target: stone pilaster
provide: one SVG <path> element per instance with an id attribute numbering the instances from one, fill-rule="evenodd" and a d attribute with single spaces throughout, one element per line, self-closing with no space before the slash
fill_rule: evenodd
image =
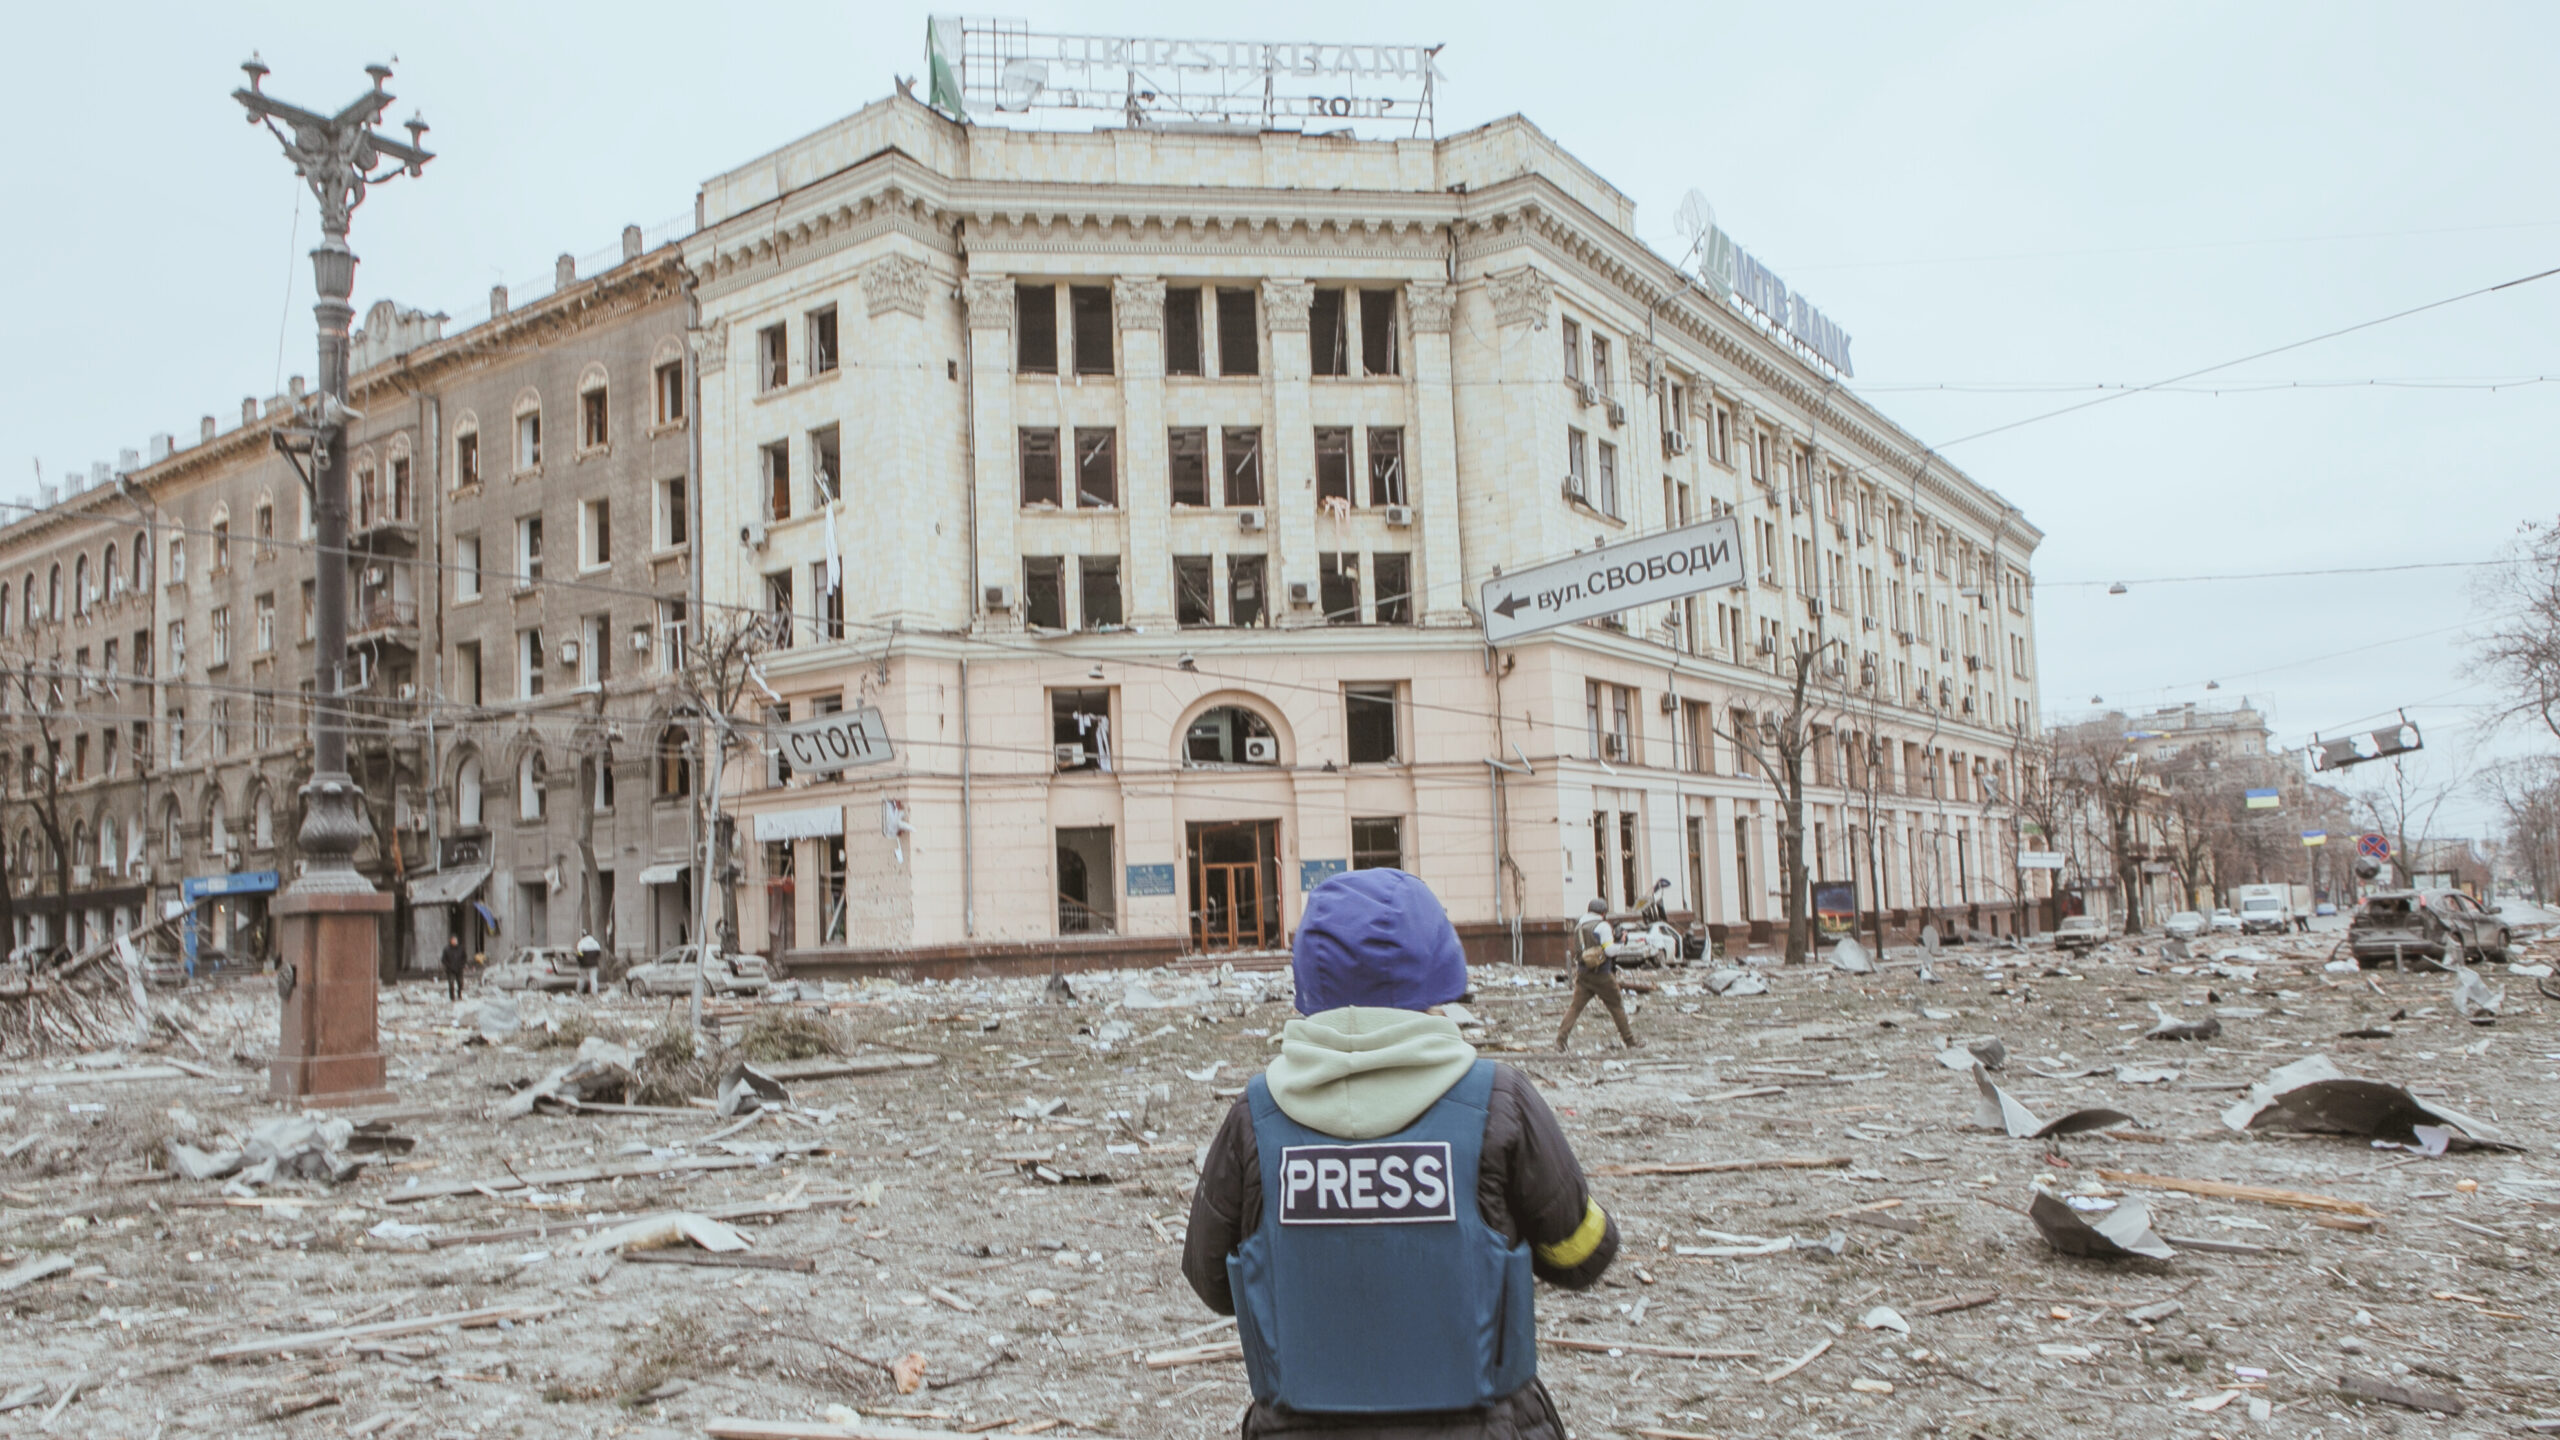
<path id="1" fill-rule="evenodd" d="M 981 594 L 969 598 L 977 629 L 1019 629 L 1021 577 L 1015 526 L 1019 510 L 1013 405 L 1013 368 L 1014 280 L 1009 276 L 970 275 L 963 281 L 976 426 L 972 437 L 977 532 L 973 539 L 980 587 L 1005 586 L 1015 595 L 1015 609 L 999 613 L 985 609 Z"/>
<path id="2" fill-rule="evenodd" d="M 1174 629 L 1167 444 L 1164 416 L 1163 314 L 1166 283 L 1158 277 L 1119 277 L 1114 284 L 1114 309 L 1120 332 L 1122 414 L 1120 496 L 1127 534 L 1125 611 L 1133 625 L 1149 629 Z"/>
<path id="3" fill-rule="evenodd" d="M 1309 317 L 1313 286 L 1305 281 L 1272 279 L 1262 283 L 1262 307 L 1271 341 L 1271 377 L 1273 431 L 1266 446 L 1265 496 L 1276 541 L 1272 560 L 1274 624 L 1285 627 L 1322 625 L 1313 488 L 1313 451 Z M 1311 603 L 1303 608 L 1292 601 L 1292 589 L 1303 585 Z"/>
<path id="4" fill-rule="evenodd" d="M 1459 523 L 1456 426 L 1450 334 L 1455 300 L 1448 284 L 1416 281 L 1405 288 L 1415 362 L 1413 388 L 1414 444 L 1407 458 L 1409 496 L 1416 508 L 1415 612 L 1425 626 L 1465 627 L 1474 623 L 1465 606 L 1468 579 Z"/>

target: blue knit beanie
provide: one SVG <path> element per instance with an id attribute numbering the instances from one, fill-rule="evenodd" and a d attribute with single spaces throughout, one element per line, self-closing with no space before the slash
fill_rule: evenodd
<path id="1" fill-rule="evenodd" d="M 1385 1007 L 1419 1011 L 1458 999 L 1469 987 L 1466 964 L 1458 936 L 1436 896 L 1414 875 L 1394 868 L 1345 872 L 1321 882 L 1307 899 L 1292 947 L 1296 1010 L 1307 1015 L 1345 1006 Z"/>

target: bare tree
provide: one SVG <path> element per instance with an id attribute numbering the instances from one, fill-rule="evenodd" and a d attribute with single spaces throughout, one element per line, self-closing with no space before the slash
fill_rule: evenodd
<path id="1" fill-rule="evenodd" d="M 677 674 L 677 684 L 696 723 L 697 825 L 702 871 L 695 935 L 697 964 L 690 1010 L 691 1026 L 700 1035 L 707 968 L 715 944 L 710 939 L 714 884 L 725 879 L 729 866 L 720 811 L 720 793 L 727 760 L 741 742 L 732 721 L 749 690 L 763 687 L 756 659 L 775 644 L 777 628 L 789 624 L 789 617 L 730 610 L 704 614 Z M 734 905 L 733 887 L 723 884 L 725 903 Z M 734 912 L 724 922 L 734 938 Z"/>
<path id="2" fill-rule="evenodd" d="M 2541 723 L 2552 736 L 2560 737 L 2560 522 L 2527 521 L 2521 527 L 2502 564 L 2484 573 L 2475 588 L 2475 602 L 2489 613 L 2488 628 L 2475 643 L 2475 657 L 2482 671 L 2505 691 L 2508 699 L 2500 717 Z"/>
<path id="3" fill-rule="evenodd" d="M 2140 834 L 2144 802 L 2154 778 L 2144 772 L 2139 755 L 2125 735 L 2122 719 L 2111 717 L 2074 727 L 2057 737 L 2053 769 L 2084 811 L 2094 809 L 2120 901 L 2126 935 L 2142 931 L 2140 868 L 2146 848 Z"/>
<path id="4" fill-rule="evenodd" d="M 1818 640 L 1808 646 L 1801 636 L 1791 639 L 1785 662 L 1788 704 L 1784 712 L 1757 715 L 1755 724 L 1736 724 L 1733 740 L 1779 792 L 1783 815 L 1780 831 L 1781 869 L 1784 878 L 1787 921 L 1786 964 L 1804 963 L 1810 951 L 1809 878 L 1804 817 L 1807 762 L 1816 747 L 1828 738 L 1829 728 L 1816 724 L 1817 713 L 1828 713 L 1815 681 L 1825 654 L 1841 642 Z"/>
<path id="5" fill-rule="evenodd" d="M 19 655 L 14 665 L 0 662 L 0 687 L 7 690 L 6 704 L 18 755 L 3 767 L 14 788 L 14 801 L 32 818 L 44 839 L 44 857 L 55 896 L 69 900 L 74 848 L 65 824 L 64 796 L 69 760 L 61 744 L 65 687 L 60 656 Z"/>
<path id="6" fill-rule="evenodd" d="M 2415 885 L 2415 864 L 2421 851 L 2429 844 L 2435 815 L 2454 790 L 2452 783 L 2435 781 L 2425 773 L 2413 775 L 2406 755 L 2390 759 L 2390 778 L 2355 795 L 2355 803 L 2370 825 L 2388 838 L 2393 848 L 2390 862 L 2401 889 Z"/>
<path id="7" fill-rule="evenodd" d="M 2521 870 L 2536 902 L 2548 904 L 2560 890 L 2560 757 L 2537 756 L 2502 761 L 2487 768 L 2475 783 L 2478 790 L 2495 805 L 2505 831 L 2501 842 L 2511 863 Z"/>

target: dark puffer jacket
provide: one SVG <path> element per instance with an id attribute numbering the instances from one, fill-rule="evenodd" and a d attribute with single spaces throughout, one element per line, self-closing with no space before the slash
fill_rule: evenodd
<path id="1" fill-rule="evenodd" d="M 1570 1289 L 1588 1288 L 1606 1271 L 1620 1248 L 1616 1223 L 1592 1199 L 1577 1161 L 1553 1113 L 1523 1074 L 1509 1066 L 1499 1066 L 1490 1098 L 1476 1193 L 1483 1222 L 1510 1240 L 1529 1242 L 1536 1278 Z M 1262 1224 L 1263 1192 L 1249 1102 L 1239 1099 L 1212 1142 L 1192 1201 L 1182 1271 L 1204 1303 L 1221 1315 L 1236 1312 L 1225 1261 Z M 1243 1420 L 1245 1440 L 1550 1440 L 1563 1440 L 1564 1428 L 1545 1386 L 1534 1381 L 1510 1396 L 1479 1409 L 1394 1416 L 1306 1414 L 1255 1401 Z"/>

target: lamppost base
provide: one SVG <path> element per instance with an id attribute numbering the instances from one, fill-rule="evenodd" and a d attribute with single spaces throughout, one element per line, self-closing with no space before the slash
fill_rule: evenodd
<path id="1" fill-rule="evenodd" d="M 392 1101 L 377 1026 L 377 966 L 382 916 L 394 910 L 393 896 L 381 893 L 312 893 L 287 890 L 272 904 L 279 937 L 279 985 L 285 985 L 278 1048 L 270 1069 L 270 1099 L 308 1108 L 341 1108 Z"/>

